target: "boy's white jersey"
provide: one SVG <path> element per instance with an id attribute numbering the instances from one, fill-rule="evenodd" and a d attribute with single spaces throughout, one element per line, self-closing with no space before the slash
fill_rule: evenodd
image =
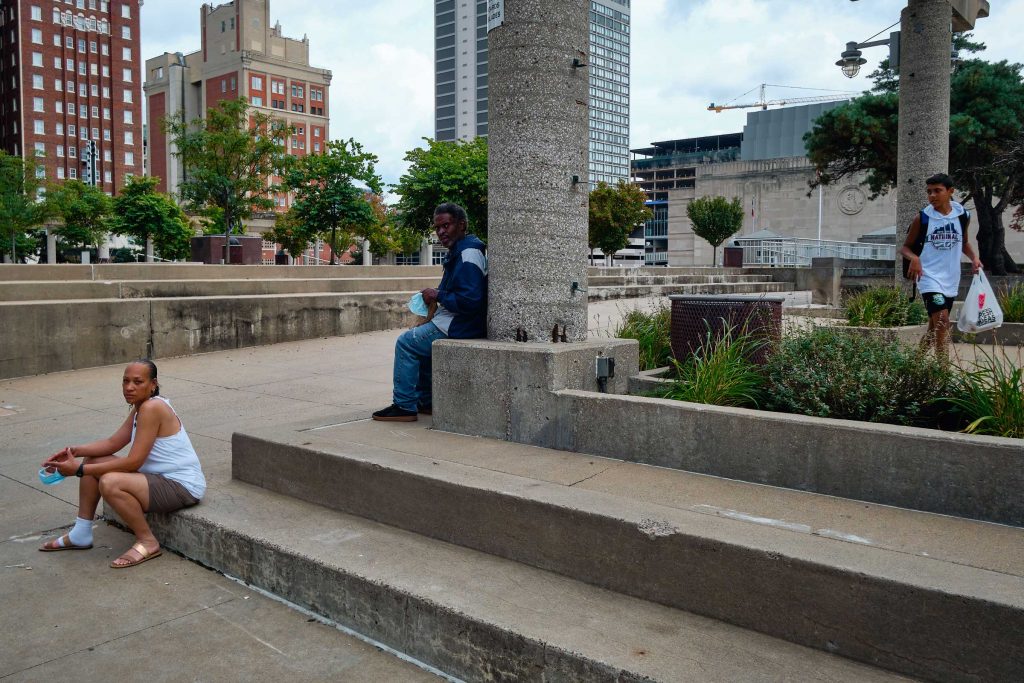
<path id="1" fill-rule="evenodd" d="M 954 201 L 949 214 L 943 215 L 929 205 L 923 211 L 928 217 L 927 231 L 920 259 L 923 274 L 918 283 L 918 290 L 923 293 L 941 293 L 949 297 L 956 297 L 959 287 L 961 268 L 961 258 L 964 237 L 959 217 L 967 212 L 962 205 Z"/>

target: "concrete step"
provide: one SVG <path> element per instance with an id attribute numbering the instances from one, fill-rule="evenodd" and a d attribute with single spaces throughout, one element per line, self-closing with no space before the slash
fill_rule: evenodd
<path id="1" fill-rule="evenodd" d="M 0 281 L 44 280 L 49 281 L 85 280 L 108 281 L 144 280 L 221 279 L 292 279 L 404 277 L 441 276 L 441 266 L 339 266 L 216 265 L 196 263 L 126 263 L 85 265 L 67 264 L 54 265 L 44 264 L 19 265 L 11 264 L 0 264 Z"/>
<path id="2" fill-rule="evenodd" d="M 213 568 L 282 597 L 465 681 L 585 681 L 592 682 L 691 681 L 714 682 L 781 680 L 816 681 L 885 681 L 908 680 L 878 669 L 685 612 L 590 586 L 563 576 L 235 482 L 210 490 L 202 505 L 170 515 L 151 515 L 154 531 L 168 547 Z"/>
<path id="3" fill-rule="evenodd" d="M 581 455 L 435 432 L 418 425 L 384 425 L 362 421 L 334 427 L 233 436 L 233 477 L 270 490 L 540 568 L 601 587 L 903 673 L 938 680 L 964 680 L 966 671 L 987 680 L 1020 680 L 1024 671 L 1019 635 L 1024 629 L 1024 530 L 719 479 Z M 618 467 L 618 477 L 603 475 Z"/>
<path id="4" fill-rule="evenodd" d="M 684 275 L 694 275 L 698 276 L 713 275 L 741 275 L 745 272 L 743 268 L 727 268 L 712 266 L 689 266 L 685 267 L 643 267 L 635 268 L 613 267 L 588 267 L 588 278 L 594 276 L 652 275 L 666 277 Z"/>
<path id="5" fill-rule="evenodd" d="M 787 282 L 756 282 L 752 283 L 710 283 L 688 284 L 643 285 L 605 286 L 589 287 L 588 296 L 591 301 L 622 298 L 640 298 L 648 296 L 666 296 L 672 294 L 739 294 L 782 293 L 794 291 L 794 284 Z"/>
<path id="6" fill-rule="evenodd" d="M 46 301 L 80 299 L 122 299 L 188 297 L 224 297 L 297 294 L 295 295 L 381 291 L 417 291 L 437 284 L 438 278 L 430 275 L 421 277 L 331 278 L 301 279 L 293 278 L 267 279 L 213 279 L 98 281 L 30 281 L 0 282 L 0 301 Z"/>
<path id="7" fill-rule="evenodd" d="M 737 283 L 772 282 L 771 276 L 762 275 L 744 275 L 722 274 L 696 275 L 664 275 L 638 274 L 617 276 L 611 275 L 598 275 L 588 277 L 588 286 L 599 286 L 633 284 L 649 285 L 654 284 L 688 284 L 711 283 Z"/>

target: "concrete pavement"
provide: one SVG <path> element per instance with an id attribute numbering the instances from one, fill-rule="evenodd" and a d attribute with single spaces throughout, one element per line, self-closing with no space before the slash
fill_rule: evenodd
<path id="1" fill-rule="evenodd" d="M 39 461 L 65 445 L 106 437 L 127 413 L 118 388 L 123 365 L 0 381 L 0 602 L 0 679 L 24 681 L 81 678 L 177 680 L 430 680 L 435 676 L 190 562 L 171 554 L 124 572 L 106 566 L 131 543 L 130 535 L 98 521 L 94 550 L 43 555 L 35 549 L 45 539 L 63 532 L 74 518 L 77 493 L 72 481 L 44 488 L 35 477 Z M 241 349 L 159 361 L 162 393 L 173 402 L 201 456 L 212 488 L 223 487 L 230 479 L 230 436 L 235 431 L 311 420 L 323 424 L 342 415 L 365 414 L 390 402 L 391 349 L 398 330 Z M 589 310 L 591 334 L 610 334 L 625 306 L 655 306 L 652 300 L 592 304 Z M 615 471 L 624 473 L 636 466 L 624 465 Z M 609 475 L 593 479 L 597 488 Z"/>
<path id="2" fill-rule="evenodd" d="M 61 679 L 75 675 L 93 679 L 204 680 L 433 680 L 435 676 L 323 624 L 228 579 L 170 553 L 125 572 L 107 567 L 131 542 L 131 535 L 97 520 L 94 550 L 44 554 L 35 549 L 46 539 L 63 533 L 75 519 L 77 494 L 74 480 L 45 488 L 37 479 L 38 462 L 65 445 L 103 438 L 115 430 L 127 412 L 120 393 L 120 365 L 0 381 L 0 604 L 0 680 L 24 681 Z M 230 479 L 230 438 L 234 430 L 331 417 L 344 412 L 369 412 L 390 402 L 392 344 L 400 329 L 168 359 L 158 362 L 162 390 L 181 415 L 213 487 Z M 653 300 L 603 302 L 590 307 L 592 333 L 610 334 L 622 309 L 634 305 L 653 307 Z"/>

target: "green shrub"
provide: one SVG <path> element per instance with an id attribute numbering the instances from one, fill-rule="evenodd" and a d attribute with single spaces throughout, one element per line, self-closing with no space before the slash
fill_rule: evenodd
<path id="1" fill-rule="evenodd" d="M 942 408 L 934 400 L 947 392 L 952 374 L 948 363 L 922 353 L 918 349 L 878 338 L 856 336 L 842 330 L 820 327 L 784 339 L 767 364 L 764 407 L 770 410 L 816 416 L 895 424 L 935 426 Z"/>
<path id="2" fill-rule="evenodd" d="M 652 312 L 629 310 L 614 335 L 620 338 L 635 339 L 639 341 L 640 370 L 650 370 L 669 365 L 672 357 L 670 342 L 670 308 L 663 304 Z"/>
<path id="3" fill-rule="evenodd" d="M 844 306 L 848 323 L 853 326 L 878 327 L 895 327 L 921 324 L 927 322 L 927 312 L 920 300 L 910 300 L 896 287 L 873 287 L 850 296 L 846 300 Z"/>
<path id="4" fill-rule="evenodd" d="M 973 369 L 959 372 L 953 378 L 948 395 L 944 399 L 967 425 L 962 431 L 970 433 L 1018 438 L 1024 438 L 1024 368 L 1020 368 L 1020 359 L 1015 363 L 1008 357 L 1004 348 L 998 347 L 999 351 L 991 353 L 981 347 L 977 347 L 979 355 Z"/>
<path id="5" fill-rule="evenodd" d="M 1004 322 L 1011 323 L 1024 323 L 1024 283 L 1020 283 L 1013 287 L 1009 287 L 996 294 L 997 298 L 1004 315 Z"/>
<path id="6" fill-rule="evenodd" d="M 715 335 L 709 330 L 697 351 L 682 362 L 673 359 L 676 377 L 671 386 L 662 393 L 662 397 L 676 400 L 725 406 L 742 407 L 756 407 L 760 401 L 764 378 L 760 369 L 750 358 L 768 342 L 762 339 L 727 328 L 721 335 Z"/>

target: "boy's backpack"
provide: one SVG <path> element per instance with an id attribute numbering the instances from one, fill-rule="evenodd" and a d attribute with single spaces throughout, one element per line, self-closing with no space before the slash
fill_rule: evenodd
<path id="1" fill-rule="evenodd" d="M 927 238 L 927 231 L 929 218 L 925 211 L 919 212 L 920 226 L 918 236 L 914 243 L 910 247 L 912 252 L 917 256 L 920 256 Z M 967 240 L 967 232 L 970 221 L 970 212 L 966 210 L 959 217 L 962 234 L 962 239 Z M 909 272 L 910 260 L 903 256 L 902 263 L 902 274 L 905 279 L 909 279 Z"/>

